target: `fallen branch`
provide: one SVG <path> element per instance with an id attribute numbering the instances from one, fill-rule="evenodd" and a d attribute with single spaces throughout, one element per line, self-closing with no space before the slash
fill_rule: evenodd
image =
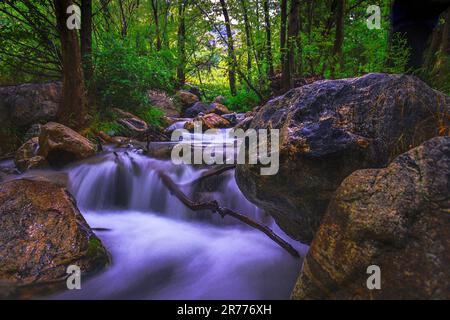
<path id="1" fill-rule="evenodd" d="M 195 180 L 192 181 L 182 185 L 183 186 L 196 184 L 204 180 L 213 176 L 221 175 L 223 173 L 230 170 L 235 169 L 236 166 L 234 165 L 228 165 L 224 166 L 220 166 L 222 167 L 212 169 L 205 172 L 201 174 L 201 176 Z"/>
<path id="2" fill-rule="evenodd" d="M 220 214 L 222 217 L 229 216 L 234 218 L 262 232 L 293 256 L 296 257 L 300 257 L 299 253 L 288 243 L 274 233 L 271 229 L 266 226 L 262 225 L 246 216 L 224 207 L 220 207 L 217 201 L 201 202 L 195 202 L 190 199 L 181 191 L 179 187 L 169 176 L 162 172 L 158 172 L 158 175 L 163 183 L 170 191 L 176 197 L 187 207 L 194 211 L 207 210 Z"/>

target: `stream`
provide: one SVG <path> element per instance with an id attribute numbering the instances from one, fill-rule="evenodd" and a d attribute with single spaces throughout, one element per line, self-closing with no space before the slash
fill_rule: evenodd
<path id="1" fill-rule="evenodd" d="M 82 278 L 82 289 L 62 292 L 46 298 L 53 299 L 277 299 L 289 299 L 301 267 L 302 259 L 294 258 L 264 234 L 231 218 L 207 212 L 193 212 L 182 204 L 162 183 L 157 174 L 158 170 L 170 176 L 190 198 L 195 192 L 192 182 L 209 168 L 186 165 L 175 165 L 169 160 L 158 160 L 134 151 L 122 149 L 110 149 L 97 156 L 72 165 L 62 170 L 68 177 L 68 186 L 85 218 L 111 254 L 112 262 L 105 270 L 87 279 Z M 214 191 L 201 190 L 204 197 L 217 200 L 220 205 L 242 213 L 269 227 L 298 250 L 302 257 L 307 253 L 308 247 L 290 239 L 274 222 L 272 218 L 248 201 L 239 190 L 234 177 L 234 170 L 229 170 L 216 179 Z M 56 171 L 46 171 L 52 175 Z"/>

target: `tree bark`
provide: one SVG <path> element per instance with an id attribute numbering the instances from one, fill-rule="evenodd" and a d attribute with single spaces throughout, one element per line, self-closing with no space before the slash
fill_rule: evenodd
<path id="1" fill-rule="evenodd" d="M 86 80 L 90 80 L 92 76 L 93 69 L 92 60 L 92 0 L 82 0 L 81 7 L 81 28 L 80 32 L 81 44 L 81 53 L 83 65 L 84 75 Z"/>
<path id="2" fill-rule="evenodd" d="M 229 72 L 228 70 L 229 77 L 229 81 L 230 91 L 232 96 L 236 96 L 237 92 L 236 85 L 236 58 L 234 50 L 234 44 L 229 15 L 227 6 L 225 0 L 220 0 L 223 15 L 225 22 L 227 37 L 228 46 L 227 44 L 228 52 L 228 64 Z"/>
<path id="3" fill-rule="evenodd" d="M 157 51 L 160 51 L 162 48 L 161 35 L 160 30 L 159 17 L 158 0 L 151 0 L 151 3 L 154 21 L 155 25 L 156 33 L 156 47 Z"/>
<path id="4" fill-rule="evenodd" d="M 336 32 L 334 44 L 332 54 L 331 73 L 331 77 L 335 79 L 335 73 L 336 65 L 342 66 L 343 62 L 342 48 L 344 40 L 344 33 L 345 11 L 345 0 L 337 0 L 336 11 Z"/>
<path id="5" fill-rule="evenodd" d="M 63 66 L 63 87 L 62 98 L 58 113 L 58 120 L 62 123 L 74 128 L 80 128 L 85 124 L 86 110 L 86 95 L 79 42 L 77 35 L 77 30 L 71 30 L 67 27 L 66 23 L 69 16 L 66 12 L 67 8 L 74 3 L 70 0 L 54 0 L 54 4 L 58 30 L 61 42 Z"/>
<path id="6" fill-rule="evenodd" d="M 287 91 L 293 87 L 293 77 L 295 69 L 295 49 L 297 42 L 297 38 L 299 31 L 299 10 L 300 0 L 292 0 L 290 9 L 289 14 L 288 24 L 287 47 L 287 56 L 285 62 L 283 66 L 282 79 L 282 87 L 284 91 Z"/>
<path id="7" fill-rule="evenodd" d="M 178 50 L 178 59 L 177 74 L 178 84 L 181 88 L 185 84 L 186 80 L 185 67 L 186 69 L 186 29 L 185 20 L 186 0 L 179 0 L 178 7 L 179 22 L 178 29 L 178 44 L 177 42 Z"/>
<path id="8" fill-rule="evenodd" d="M 243 13 L 244 22 L 246 38 L 247 52 L 247 73 L 249 78 L 251 76 L 252 62 L 252 48 L 251 33 L 251 29 L 249 21 L 248 16 L 247 4 L 245 0 L 241 0 L 240 2 Z"/>
<path id="9" fill-rule="evenodd" d="M 287 21 L 287 0 L 281 0 L 281 16 L 280 27 L 281 25 L 280 34 L 280 53 L 281 57 L 280 61 L 282 66 L 284 65 L 286 57 L 286 41 Z"/>
<path id="10" fill-rule="evenodd" d="M 268 75 L 271 79 L 274 75 L 273 59 L 272 52 L 271 33 L 272 35 L 270 19 L 269 2 L 268 0 L 264 0 L 263 2 L 264 14 L 265 21 L 266 39 L 266 52 L 268 67 Z"/>

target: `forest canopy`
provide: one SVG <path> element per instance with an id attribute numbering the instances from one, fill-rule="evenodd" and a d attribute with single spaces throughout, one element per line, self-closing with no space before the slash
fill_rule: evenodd
<path id="1" fill-rule="evenodd" d="M 320 79 L 354 77 L 371 72 L 403 73 L 408 71 L 409 48 L 401 33 L 392 33 L 390 14 L 393 1 L 337 0 L 216 0 L 211 1 L 173 0 L 81 0 L 77 1 L 61 1 L 69 5 L 74 4 L 81 8 L 81 27 L 78 31 L 85 84 L 89 93 L 89 108 L 109 108 L 114 106 L 138 108 L 149 106 L 146 91 L 151 88 L 170 92 L 188 86 L 200 87 L 204 98 L 211 99 L 218 95 L 228 96 L 227 106 L 234 111 L 247 111 L 272 96 L 309 81 Z M 48 0 L 27 1 L 5 0 L 0 5 L 0 84 L 7 85 L 28 82 L 42 82 L 61 79 L 63 74 L 63 50 L 58 30 L 56 1 Z M 443 78 L 442 66 L 448 63 L 439 57 L 446 45 L 437 40 L 435 46 L 430 48 L 427 70 L 423 78 L 434 79 L 436 74 Z M 367 20 L 372 13 L 368 7 L 379 7 L 380 21 L 379 28 L 368 28 Z M 439 24 L 440 33 L 435 38 L 443 38 L 447 23 L 444 15 Z M 449 81 L 435 81 L 434 85 L 445 91 L 450 91 Z"/>

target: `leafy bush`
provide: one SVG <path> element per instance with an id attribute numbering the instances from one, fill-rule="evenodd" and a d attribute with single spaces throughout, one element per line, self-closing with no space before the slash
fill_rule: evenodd
<path id="1" fill-rule="evenodd" d="M 104 107 L 118 107 L 130 110 L 137 110 L 140 108 L 149 106 L 147 91 L 151 88 L 155 88 L 167 90 L 172 90 L 171 86 L 173 77 L 173 66 L 170 65 L 168 57 L 164 54 L 143 53 L 139 54 L 130 41 L 109 36 L 102 45 L 95 50 L 94 59 L 95 70 L 90 86 L 100 95 L 101 103 Z"/>
<path id="2" fill-rule="evenodd" d="M 163 111 L 158 108 L 154 107 L 148 107 L 146 108 L 140 109 L 137 114 L 138 116 L 149 124 L 155 126 L 159 127 L 162 126 L 162 118 L 164 114 Z"/>
<path id="3" fill-rule="evenodd" d="M 236 96 L 232 96 L 228 95 L 227 97 L 226 104 L 229 109 L 236 112 L 246 112 L 251 110 L 256 106 L 258 105 L 259 100 L 257 95 L 252 91 L 240 90 L 238 92 Z"/>

